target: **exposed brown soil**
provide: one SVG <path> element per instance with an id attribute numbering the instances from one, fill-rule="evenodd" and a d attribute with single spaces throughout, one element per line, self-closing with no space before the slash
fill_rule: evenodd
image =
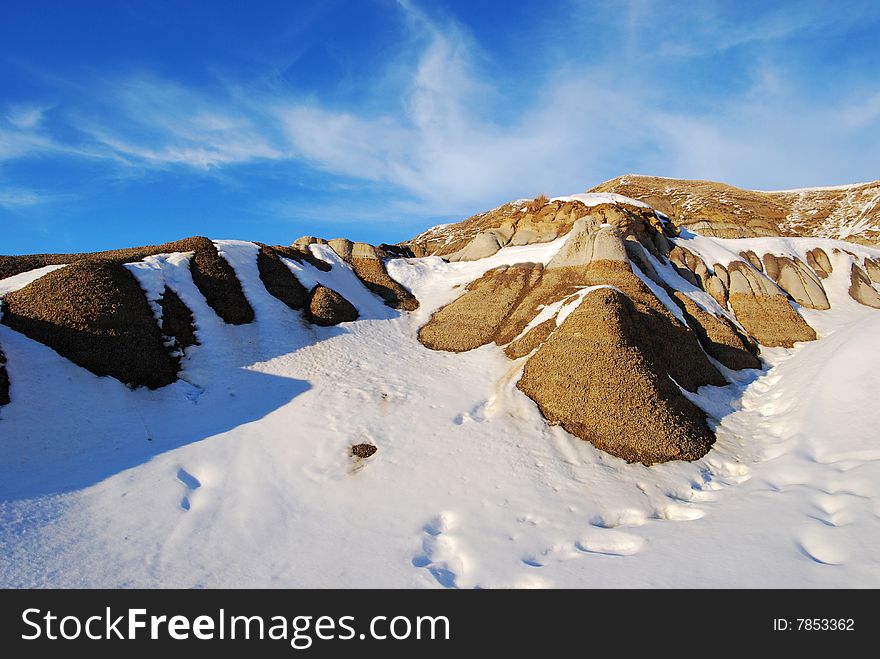
<path id="1" fill-rule="evenodd" d="M 19 290 L 6 295 L 7 308 L 2 317 L 3 323 L 31 338 L 47 345 L 66 358 L 98 375 L 109 375 L 129 384 L 157 388 L 175 381 L 180 361 L 171 356 L 145 296 L 133 274 L 117 260 L 88 260 L 75 263 L 46 275 Z"/>
<path id="2" fill-rule="evenodd" d="M 515 305 L 499 327 L 494 339 L 498 345 L 506 345 L 519 336 L 540 310 L 541 306 L 552 304 L 577 292 L 581 287 L 591 285 L 585 268 L 576 266 L 539 270 L 540 276 L 524 293 L 519 303 Z"/>
<path id="3" fill-rule="evenodd" d="M 378 259 L 362 258 L 353 257 L 351 264 L 354 271 L 368 289 L 383 298 L 386 305 L 392 308 L 408 311 L 413 311 L 419 307 L 419 302 L 412 293 L 388 275 L 384 262 Z"/>
<path id="4" fill-rule="evenodd" d="M 795 342 L 816 340 L 817 336 L 815 332 L 791 306 L 783 295 L 768 295 L 730 292 L 730 305 L 742 327 L 761 344 L 765 346 L 773 346 L 792 347 Z"/>
<path id="5" fill-rule="evenodd" d="M 378 449 L 375 445 L 366 443 L 359 443 L 351 447 L 351 452 L 352 456 L 363 459 L 368 458 L 376 453 Z"/>
<path id="6" fill-rule="evenodd" d="M 518 304 L 526 290 L 537 281 L 542 269 L 540 264 L 527 263 L 501 267 L 487 272 L 483 276 L 469 284 L 461 296 L 434 314 L 429 322 L 421 328 L 418 335 L 421 343 L 430 349 L 457 352 L 471 350 L 492 341 L 501 325 L 512 309 Z"/>
<path id="7" fill-rule="evenodd" d="M 530 353 L 544 342 L 556 328 L 556 317 L 546 320 L 532 328 L 523 336 L 509 343 L 505 348 L 505 354 L 511 359 L 517 359 Z"/>
<path id="8" fill-rule="evenodd" d="M 308 302 L 309 293 L 292 272 L 280 259 L 277 250 L 267 246 L 261 245 L 257 254 L 257 263 L 260 278 L 268 292 L 294 310 L 302 310 Z"/>
<path id="9" fill-rule="evenodd" d="M 332 289 L 317 284 L 312 290 L 309 297 L 308 310 L 308 319 L 316 325 L 327 326 L 335 325 L 344 322 L 350 322 L 356 320 L 359 315 L 355 307 L 339 293 Z"/>
<path id="10" fill-rule="evenodd" d="M 176 341 L 178 347 L 185 348 L 199 343 L 195 333 L 195 326 L 192 312 L 174 291 L 166 286 L 160 299 L 159 303 L 162 313 L 162 333 Z"/>
<path id="11" fill-rule="evenodd" d="M 331 270 L 330 264 L 316 257 L 309 251 L 307 247 L 287 246 L 278 245 L 270 246 L 257 243 L 260 247 L 264 247 L 278 256 L 288 258 L 300 263 L 305 262 L 317 269 L 325 272 Z"/>
<path id="12" fill-rule="evenodd" d="M 207 238 L 197 236 L 168 243 L 91 253 L 69 254 L 44 254 L 17 256 L 0 256 L 0 279 L 48 265 L 68 264 L 84 262 L 105 262 L 128 263 L 142 260 L 149 256 L 164 253 L 195 252 L 189 266 L 194 282 L 205 297 L 207 302 L 224 321 L 233 324 L 242 324 L 252 322 L 254 316 L 253 311 L 243 293 L 239 282 L 231 266 L 218 252 L 215 245 Z"/>
<path id="13" fill-rule="evenodd" d="M 249 323 L 254 320 L 254 312 L 243 292 L 239 281 L 232 267 L 218 252 L 214 243 L 206 238 L 199 237 L 168 244 L 161 251 L 191 251 L 179 248 L 187 245 L 195 252 L 190 264 L 190 269 L 194 282 L 219 317 L 228 323 L 236 325 Z M 142 260 L 145 255 L 131 260 Z"/>
<path id="14" fill-rule="evenodd" d="M 716 316 L 703 310 L 688 296 L 680 292 L 669 289 L 670 296 L 682 310 L 687 321 L 694 330 L 707 353 L 728 368 L 736 370 L 751 368 L 760 368 L 761 364 L 757 356 L 758 348 L 750 339 L 742 335 L 735 326 L 725 318 Z"/>
<path id="15" fill-rule="evenodd" d="M 569 432 L 592 443 L 598 448 L 628 461 L 650 464 L 672 460 L 694 460 L 704 456 L 715 439 L 707 426 L 704 414 L 684 396 L 670 377 L 667 355 L 658 353 L 657 348 L 663 341 L 650 330 L 656 324 L 625 295 L 613 289 L 601 289 L 589 293 L 582 303 L 544 343 L 526 363 L 518 387 L 536 402 L 549 422 L 559 424 Z"/>

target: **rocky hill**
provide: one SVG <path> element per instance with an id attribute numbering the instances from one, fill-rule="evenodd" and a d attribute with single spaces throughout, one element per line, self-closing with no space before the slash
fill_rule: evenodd
<path id="1" fill-rule="evenodd" d="M 712 552 L 749 569 L 753 583 L 859 584 L 877 570 L 874 504 L 880 496 L 873 399 L 880 370 L 874 344 L 880 322 L 880 248 L 867 244 L 874 216 L 864 187 L 797 193 L 754 193 L 712 184 L 625 177 L 589 193 L 515 201 L 456 223 L 436 227 L 399 246 L 303 237 L 286 246 L 195 237 L 164 244 L 96 253 L 0 256 L 0 585 L 327 585 L 343 572 L 351 585 L 531 586 L 618 583 L 637 565 L 650 577 L 669 573 L 668 585 L 704 582 L 694 571 L 693 549 L 710 536 Z M 795 212 L 780 199 L 824 204 L 808 229 L 786 220 Z M 773 555 L 755 551 L 746 527 L 773 545 Z M 713 583 L 740 585 L 740 574 L 719 574 L 711 561 Z M 695 535 L 675 525 L 714 515 Z M 576 560 L 596 560 L 580 572 L 571 567 Z"/>
<path id="2" fill-rule="evenodd" d="M 200 342 L 193 311 L 162 271 L 171 258 L 189 269 L 193 285 L 220 320 L 233 326 L 260 321 L 241 284 L 242 268 L 253 269 L 267 293 L 302 315 L 303 322 L 323 326 L 357 321 L 360 313 L 344 295 L 322 280 L 321 273 L 347 268 L 367 291 L 401 313 L 417 310 L 419 301 L 386 267 L 396 258 L 442 258 L 442 263 L 488 263 L 454 300 L 438 308 L 418 330 L 418 340 L 429 349 L 463 353 L 493 342 L 523 368 L 517 387 L 536 403 L 546 420 L 620 458 L 645 464 L 704 456 L 714 440 L 709 417 L 688 396 L 704 385 L 725 386 L 730 371 L 760 368 L 762 347 L 790 347 L 818 336 L 799 310 L 832 308 L 825 285 L 831 276 L 846 281 L 849 298 L 864 306 L 880 308 L 880 254 L 846 242 L 821 240 L 847 208 L 856 216 L 837 223 L 867 240 L 874 208 L 865 200 L 878 184 L 825 191 L 758 193 L 716 184 L 626 176 L 598 186 L 593 192 L 552 199 L 518 200 L 455 224 L 436 227 L 402 245 L 376 247 L 341 239 L 300 238 L 288 247 L 246 243 L 230 261 L 230 246 L 199 237 L 166 244 L 100 253 L 0 257 L 1 280 L 27 279 L 4 295 L 2 322 L 98 375 L 109 375 L 131 386 L 163 387 L 178 380 L 190 347 Z M 490 260 L 502 251 L 541 246 L 541 257 L 489 268 Z M 808 207 L 817 208 L 807 230 L 791 218 Z M 0 403 L 8 398 L 9 377 L 2 359 Z M 805 230 L 796 243 L 775 243 L 771 237 L 792 235 Z"/>
<path id="3" fill-rule="evenodd" d="M 598 184 L 592 191 L 618 193 L 643 201 L 668 216 L 679 226 L 704 235 L 726 238 L 738 238 L 762 236 L 809 236 L 841 239 L 864 244 L 877 244 L 880 240 L 880 181 L 840 186 L 767 192 L 741 189 L 721 183 L 632 175 L 627 175 Z"/>

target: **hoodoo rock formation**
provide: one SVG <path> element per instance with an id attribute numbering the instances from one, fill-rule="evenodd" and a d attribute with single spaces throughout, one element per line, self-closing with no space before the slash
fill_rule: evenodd
<path id="1" fill-rule="evenodd" d="M 174 382 L 202 353 L 201 340 L 210 345 L 211 326 L 255 340 L 267 319 L 287 319 L 280 325 L 315 341 L 357 338 L 359 323 L 389 322 L 386 328 L 431 350 L 460 353 L 481 349 L 493 359 L 509 359 L 517 390 L 507 390 L 536 415 L 606 452 L 630 462 L 653 463 L 701 458 L 713 446 L 716 423 L 703 388 L 740 381 L 732 371 L 762 368 L 762 347 L 793 348 L 827 330 L 819 320 L 843 307 L 880 307 L 880 219 L 876 206 L 880 182 L 837 188 L 766 193 L 706 182 L 626 176 L 603 183 L 586 194 L 514 201 L 456 223 L 440 225 L 396 246 L 303 236 L 289 246 L 190 238 L 166 244 L 87 254 L 0 256 L 0 322 L 96 374 L 111 376 L 129 385 L 159 388 Z M 10 405 L 10 385 L 19 361 L 14 343 L 0 358 L 0 405 Z M 306 325 L 356 324 L 333 332 L 308 331 Z M 460 355 L 437 356 L 438 360 L 468 360 Z"/>

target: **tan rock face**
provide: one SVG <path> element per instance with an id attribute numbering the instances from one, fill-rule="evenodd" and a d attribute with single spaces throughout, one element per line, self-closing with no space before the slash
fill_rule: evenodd
<path id="1" fill-rule="evenodd" d="M 316 244 L 325 244 L 328 242 L 326 240 L 312 236 L 304 236 L 297 239 L 291 246 L 303 250 L 307 249 L 309 245 Z"/>
<path id="2" fill-rule="evenodd" d="M 693 285 L 700 287 L 713 296 L 722 308 L 727 308 L 729 283 L 729 275 L 725 268 L 717 264 L 715 266 L 715 275 L 710 271 L 702 259 L 685 248 L 680 246 L 675 246 L 669 253 L 668 259 L 678 274 Z"/>
<path id="3" fill-rule="evenodd" d="M 628 260 L 621 233 L 617 228 L 600 222 L 597 218 L 591 216 L 586 218 L 579 219 L 573 226 L 568 238 L 560 250 L 547 265 L 548 269 L 572 266 L 582 266 L 597 260 L 607 260 L 624 262 Z"/>
<path id="4" fill-rule="evenodd" d="M 746 190 L 715 182 L 628 175 L 604 182 L 590 191 L 597 192 L 615 192 L 643 201 L 671 218 L 676 225 L 704 235 L 725 238 L 744 238 L 775 235 L 838 238 L 866 244 L 876 244 L 880 238 L 880 204 L 876 203 L 880 190 L 880 180 L 841 188 L 770 192 Z"/>
<path id="5" fill-rule="evenodd" d="M 880 284 L 880 258 L 873 259 L 867 258 L 865 260 L 865 270 L 870 280 L 874 283 Z"/>
<path id="6" fill-rule="evenodd" d="M 504 244 L 494 230 L 479 232 L 463 249 L 448 256 L 447 260 L 451 262 L 466 261 L 472 261 L 491 256 L 497 252 Z"/>
<path id="7" fill-rule="evenodd" d="M 342 261 L 350 262 L 352 257 L 353 242 L 347 239 L 338 238 L 329 240 L 327 243 L 339 257 Z"/>
<path id="8" fill-rule="evenodd" d="M 433 228 L 401 245 L 417 256 L 426 255 L 444 256 L 452 260 L 470 260 L 472 255 L 489 254 L 497 240 L 498 247 L 523 245 L 551 241 L 570 232 L 576 221 L 589 215 L 595 218 L 599 224 L 606 223 L 618 229 L 623 238 L 633 237 L 654 255 L 665 255 L 670 248 L 666 235 L 676 235 L 674 227 L 664 225 L 651 209 L 629 204 L 605 203 L 588 207 L 581 202 L 556 200 L 538 204 L 526 201 L 513 202 L 457 223 Z"/>
<path id="9" fill-rule="evenodd" d="M 686 398 L 672 381 L 663 356 L 656 353 L 657 340 L 648 334 L 643 311 L 638 309 L 626 295 L 612 289 L 600 289 L 588 294 L 578 309 L 569 316 L 526 363 L 522 377 L 517 386 L 536 403 L 549 422 L 559 424 L 569 432 L 592 443 L 598 448 L 628 461 L 649 464 L 671 460 L 693 460 L 703 456 L 709 449 L 714 440 L 703 413 Z"/>
<path id="10" fill-rule="evenodd" d="M 770 254 L 764 254 L 763 261 L 766 274 L 773 280 L 800 305 L 813 309 L 825 310 L 831 308 L 826 293 L 819 279 L 808 266 L 798 259 Z"/>
<path id="11" fill-rule="evenodd" d="M 792 347 L 795 342 L 816 340 L 816 333 L 791 306 L 786 298 L 777 287 L 765 276 L 743 262 L 735 261 L 728 265 L 730 280 L 729 304 L 743 328 L 762 345 Z"/>
<path id="12" fill-rule="evenodd" d="M 760 272 L 764 271 L 763 263 L 759 256 L 755 252 L 750 250 L 740 252 L 740 256 L 750 263 L 754 268 Z"/>
<path id="13" fill-rule="evenodd" d="M 317 284 L 310 293 L 308 307 L 308 317 L 311 322 L 317 325 L 326 326 L 336 325 L 343 322 L 350 322 L 356 320 L 359 315 L 355 307 L 347 300 L 337 292 L 332 289 Z"/>
<path id="14" fill-rule="evenodd" d="M 714 298 L 723 309 L 726 309 L 728 305 L 728 289 L 724 282 L 720 277 L 712 275 L 712 276 L 707 277 L 703 284 L 704 289 Z"/>
<path id="15" fill-rule="evenodd" d="M 871 281 L 867 274 L 854 262 L 851 268 L 851 284 L 848 292 L 851 297 L 862 304 L 868 306 L 875 308 L 880 308 L 880 294 L 871 285 Z"/>
<path id="16" fill-rule="evenodd" d="M 807 264 L 813 269 L 817 276 L 823 279 L 828 277 L 832 273 L 833 269 L 829 258 L 826 252 L 820 248 L 815 248 L 807 251 Z"/>
<path id="17" fill-rule="evenodd" d="M 457 352 L 468 351 L 491 342 L 495 337 L 500 327 L 511 311 L 521 300 L 526 290 L 540 278 L 542 268 L 540 264 L 527 263 L 490 270 L 469 285 L 460 297 L 434 314 L 429 322 L 419 330 L 419 341 L 430 349 Z"/>

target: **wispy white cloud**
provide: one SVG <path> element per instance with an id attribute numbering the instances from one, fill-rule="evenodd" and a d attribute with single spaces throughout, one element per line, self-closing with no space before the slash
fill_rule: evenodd
<path id="1" fill-rule="evenodd" d="M 106 78 L 88 85 L 89 98 L 70 107 L 17 106 L 0 113 L 0 160 L 52 154 L 108 160 L 125 168 L 153 170 L 184 168 L 201 172 L 265 162 L 304 164 L 337 177 L 369 182 L 389 189 L 383 210 L 372 208 L 359 214 L 446 215 L 468 213 L 513 197 L 579 191 L 613 176 L 630 171 L 721 180 L 764 188 L 841 182 L 866 178 L 878 138 L 864 129 L 880 118 L 880 97 L 875 89 L 859 89 L 817 105 L 782 69 L 759 58 L 742 75 L 746 83 L 694 104 L 680 103 L 682 95 L 697 97 L 697 91 L 640 74 L 646 58 L 680 58 L 783 40 L 813 30 L 838 29 L 853 17 L 841 18 L 829 10 L 797 9 L 789 14 L 770 9 L 747 21 L 729 21 L 716 5 L 667 6 L 652 2 L 632 2 L 621 11 L 629 45 L 623 52 L 598 50 L 588 63 L 563 63 L 509 91 L 481 67 L 490 59 L 465 27 L 449 16 L 430 14 L 409 0 L 399 0 L 410 49 L 390 65 L 407 71 L 396 108 L 376 112 L 317 96 L 305 97 L 277 86 L 259 88 L 239 83 L 196 88 L 148 74 Z M 65 121 L 65 139 L 47 125 L 51 121 Z M 529 47 L 539 49 L 549 36 L 538 32 Z M 351 209 L 348 203 L 336 203 L 335 209 Z"/>
<path id="2" fill-rule="evenodd" d="M 17 188 L 4 188 L 0 187 L 0 208 L 12 210 L 20 208 L 33 206 L 44 203 L 48 200 L 47 196 L 32 190 Z"/>
<path id="3" fill-rule="evenodd" d="M 151 166 L 184 165 L 202 169 L 263 159 L 279 159 L 284 153 L 274 145 L 260 117 L 252 117 L 225 94 L 200 93 L 169 81 L 149 76 L 137 76 L 105 83 L 106 101 L 93 113 L 74 116 L 74 126 L 98 145 L 126 160 Z M 110 113 L 114 119 L 109 125 L 101 119 Z"/>
<path id="4" fill-rule="evenodd" d="M 45 106 L 32 104 L 13 104 L 6 107 L 3 117 L 6 121 L 14 127 L 20 129 L 30 129 L 35 128 L 41 123 L 44 114 L 47 109 Z"/>

